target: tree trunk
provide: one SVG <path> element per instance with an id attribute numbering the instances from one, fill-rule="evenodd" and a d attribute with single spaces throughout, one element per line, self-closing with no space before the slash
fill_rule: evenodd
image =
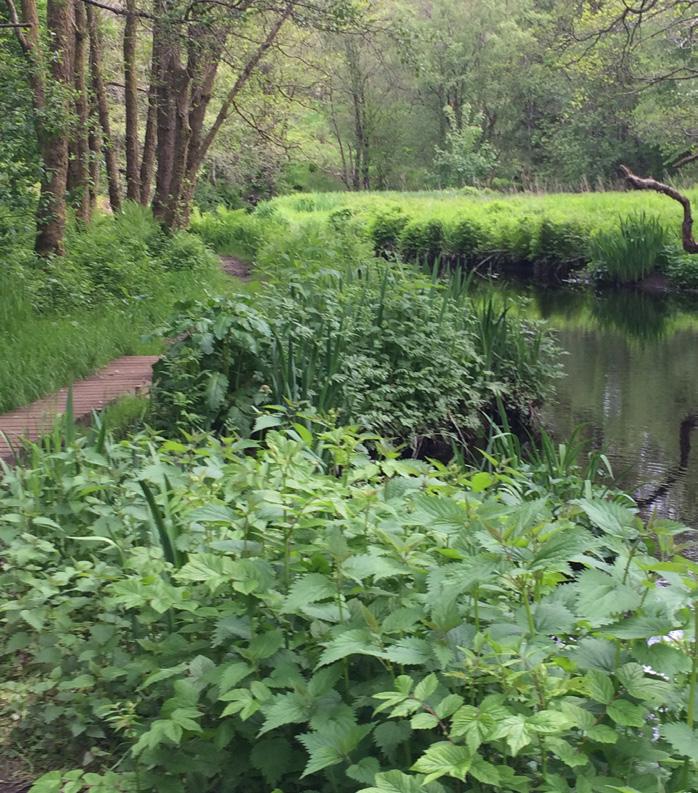
<path id="1" fill-rule="evenodd" d="M 99 125 L 98 110 L 94 93 L 91 93 L 90 98 L 88 139 L 89 157 L 90 199 L 90 213 L 92 216 L 97 208 L 96 198 L 99 192 L 100 174 L 101 143 Z"/>
<path id="2" fill-rule="evenodd" d="M 75 0 L 75 23 L 74 27 L 75 37 L 73 65 L 75 96 L 76 128 L 74 154 L 75 158 L 71 163 L 72 178 L 71 183 L 72 196 L 78 219 L 85 223 L 89 222 L 91 211 L 89 126 L 89 113 L 88 94 L 86 82 L 87 26 L 85 6 L 82 0 Z"/>
<path id="3" fill-rule="evenodd" d="M 139 145 L 138 134 L 138 87 L 136 61 L 137 27 L 137 15 L 136 0 L 126 0 L 126 17 L 123 38 L 123 50 L 125 93 L 125 141 L 127 198 L 134 201 L 140 201 Z"/>
<path id="4" fill-rule="evenodd" d="M 64 240 L 66 216 L 66 195 L 68 163 L 68 139 L 69 111 L 65 97 L 69 95 L 72 85 L 70 36 L 73 19 L 72 0 L 47 0 L 47 27 L 52 39 L 53 56 L 51 60 L 50 72 L 58 87 L 56 94 L 54 110 L 58 110 L 59 120 L 50 125 L 39 124 L 38 137 L 44 166 L 37 215 L 37 233 L 34 250 L 41 256 L 60 255 L 64 254 Z"/>
<path id="5" fill-rule="evenodd" d="M 157 161 L 155 191 L 152 204 L 155 217 L 164 223 L 170 199 L 170 190 L 174 161 L 175 137 L 175 115 L 176 111 L 171 83 L 173 71 L 179 63 L 177 35 L 172 29 L 170 21 L 163 17 L 167 11 L 162 0 L 158 5 L 157 17 L 153 32 L 153 45 L 157 50 L 155 57 L 158 65 L 157 76 L 156 126 L 157 132 L 156 157 Z"/>
<path id="6" fill-rule="evenodd" d="M 90 68 L 92 85 L 102 133 L 102 143 L 111 209 L 115 213 L 121 211 L 121 199 L 118 170 L 111 132 L 108 103 L 102 75 L 101 60 L 101 43 L 95 9 L 87 3 L 86 10 L 90 40 Z"/>
<path id="7" fill-rule="evenodd" d="M 140 203 L 146 207 L 150 201 L 155 160 L 156 144 L 157 79 L 157 62 L 155 46 L 153 46 L 151 61 L 151 67 L 146 124 L 140 172 Z"/>

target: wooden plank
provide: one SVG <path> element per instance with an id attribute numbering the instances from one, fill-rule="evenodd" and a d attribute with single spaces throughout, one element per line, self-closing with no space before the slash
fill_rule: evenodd
<path id="1" fill-rule="evenodd" d="M 121 396 L 138 393 L 148 388 L 152 380 L 152 367 L 159 356 L 124 356 L 113 361 L 107 366 L 85 379 L 74 383 L 72 387 L 73 413 L 76 421 L 84 421 L 90 417 L 92 412 L 100 410 Z M 66 387 L 27 406 L 16 409 L 0 416 L 0 458 L 10 462 L 13 458 L 11 445 L 18 446 L 23 438 L 34 442 L 52 429 L 57 418 L 65 412 L 69 389 Z"/>

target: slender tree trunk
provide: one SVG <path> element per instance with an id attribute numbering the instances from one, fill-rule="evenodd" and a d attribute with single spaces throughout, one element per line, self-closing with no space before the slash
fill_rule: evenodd
<path id="1" fill-rule="evenodd" d="M 139 145 L 138 132 L 138 87 L 136 61 L 137 27 L 137 15 L 136 0 L 126 0 L 126 17 L 123 38 L 123 51 L 125 94 L 125 141 L 127 198 L 134 201 L 140 201 Z"/>
<path id="2" fill-rule="evenodd" d="M 90 69 L 93 92 L 102 131 L 102 148 L 104 155 L 110 205 L 113 212 L 119 212 L 121 208 L 121 198 L 118 169 L 111 132 L 108 103 L 102 75 L 101 58 L 101 40 L 97 23 L 96 13 L 92 5 L 86 4 L 86 10 L 90 40 Z"/>
<path id="3" fill-rule="evenodd" d="M 172 93 L 174 104 L 175 123 L 172 171 L 167 202 L 163 216 L 163 221 L 168 228 L 177 228 L 181 227 L 180 209 L 191 136 L 191 129 L 189 121 L 191 94 L 191 81 L 189 68 L 177 64 L 172 81 Z"/>
<path id="4" fill-rule="evenodd" d="M 88 138 L 89 156 L 90 198 L 90 212 L 92 216 L 97 208 L 97 196 L 99 192 L 100 174 L 101 144 L 98 111 L 94 92 L 90 93 L 90 105 Z"/>
<path id="5" fill-rule="evenodd" d="M 75 160 L 70 164 L 73 176 L 71 186 L 78 219 L 85 223 L 89 222 L 91 214 L 90 181 L 89 114 L 89 100 L 86 82 L 87 30 L 85 4 L 80 0 L 76 0 L 74 22 L 75 42 L 73 64 L 75 95 L 76 126 L 75 143 Z"/>
<path id="6" fill-rule="evenodd" d="M 156 21 L 153 32 L 153 46 L 157 48 L 156 58 L 158 63 L 157 78 L 156 126 L 157 132 L 155 191 L 152 204 L 155 217 L 164 223 L 170 199 L 170 190 L 174 161 L 175 137 L 175 117 L 176 111 L 171 81 L 173 72 L 179 63 L 177 37 L 169 20 L 165 17 L 166 9 L 163 2 L 159 2 Z"/>
<path id="7" fill-rule="evenodd" d="M 69 111 L 66 99 L 72 86 L 70 37 L 73 20 L 73 9 L 72 0 L 47 0 L 47 27 L 52 39 L 53 56 L 50 65 L 50 73 L 57 85 L 56 98 L 52 99 L 53 109 L 58 111 L 59 119 L 48 125 L 41 124 L 39 130 L 39 141 L 44 167 L 37 216 L 37 233 L 34 250 L 41 256 L 60 255 L 64 254 L 64 240 L 66 216 L 66 194 L 68 163 L 68 143 Z"/>
<path id="8" fill-rule="evenodd" d="M 142 205 L 147 206 L 150 200 L 154 170 L 156 146 L 157 78 L 157 63 L 156 50 L 153 45 L 151 60 L 151 70 L 148 97 L 148 105 L 145 132 L 140 172 L 140 201 Z"/>

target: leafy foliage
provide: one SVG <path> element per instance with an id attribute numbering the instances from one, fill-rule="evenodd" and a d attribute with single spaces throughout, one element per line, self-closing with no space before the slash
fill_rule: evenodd
<path id="1" fill-rule="evenodd" d="M 490 306 L 478 307 L 467 297 L 467 284 L 457 275 L 443 284 L 394 263 L 357 263 L 350 256 L 341 271 L 323 270 L 300 274 L 293 267 L 277 267 L 271 283 L 251 300 L 214 300 L 205 305 L 194 305 L 164 333 L 178 339 L 157 367 L 153 391 L 154 417 L 164 427 L 236 428 L 247 434 L 262 427 L 254 423 L 260 405 L 310 405 L 322 415 L 335 411 L 341 420 L 413 445 L 417 449 L 425 438 L 444 443 L 450 454 L 451 440 L 461 443 L 477 434 L 482 425 L 482 413 L 492 413 L 496 395 L 504 398 L 513 414 L 526 418 L 554 369 L 551 340 L 541 327 L 516 320 Z"/>
<path id="2" fill-rule="evenodd" d="M 607 500 L 589 485 L 586 497 L 565 501 L 495 458 L 490 474 L 367 454 L 356 430 L 300 426 L 268 433 L 263 445 L 230 439 L 187 444 L 142 436 L 116 444 L 103 436 L 34 458 L 32 467 L 7 472 L 0 486 L 4 693 L 22 705 L 16 714 L 18 737 L 35 752 L 56 749 L 53 736 L 60 733 L 64 773 L 54 771 L 37 780 L 33 792 L 89 791 L 337 791 L 446 793 L 459 781 L 481 791 L 577 790 L 690 791 L 698 784 L 695 751 L 697 652 L 694 624 L 698 597 L 697 565 L 676 555 L 676 524 L 656 520 L 646 530 L 626 500 Z"/>

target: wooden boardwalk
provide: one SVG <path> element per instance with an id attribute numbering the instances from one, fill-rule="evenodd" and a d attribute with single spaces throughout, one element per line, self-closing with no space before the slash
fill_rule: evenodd
<path id="1" fill-rule="evenodd" d="M 73 403 L 73 413 L 77 422 L 88 421 L 93 412 L 98 411 L 121 396 L 138 393 L 148 388 L 152 380 L 152 366 L 158 360 L 158 356 L 126 356 L 115 360 L 89 377 L 72 385 Z M 14 459 L 13 448 L 18 449 L 23 439 L 35 441 L 52 429 L 57 418 L 65 412 L 69 388 L 66 387 L 29 405 L 19 408 L 0 416 L 0 459 L 10 462 Z M 220 256 L 221 268 L 229 275 L 246 281 L 250 276 L 250 266 L 233 256 Z"/>
<path id="2" fill-rule="evenodd" d="M 87 378 L 72 384 L 73 415 L 78 422 L 88 420 L 93 412 L 100 410 L 121 396 L 138 393 L 149 387 L 152 379 L 152 366 L 158 360 L 158 356 L 126 356 L 114 360 L 107 366 Z M 35 441 L 52 429 L 57 417 L 65 412 L 69 388 L 66 387 L 29 405 L 19 408 L 0 416 L 0 458 L 9 462 L 13 460 L 12 446 L 17 447 L 23 439 Z"/>

